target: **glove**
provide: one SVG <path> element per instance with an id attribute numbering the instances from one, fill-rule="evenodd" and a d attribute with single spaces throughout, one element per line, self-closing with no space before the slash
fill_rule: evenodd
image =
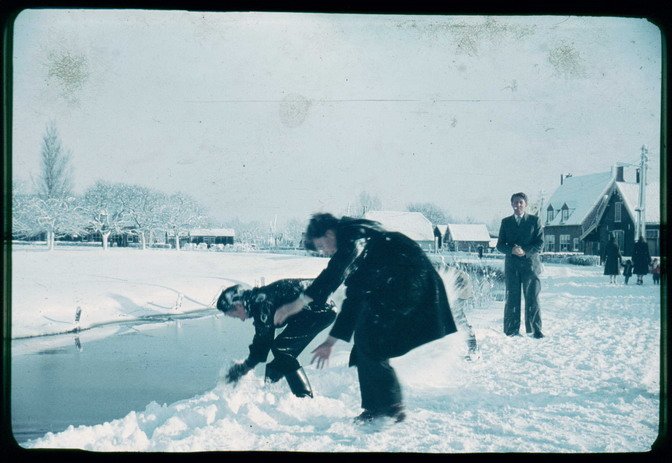
<path id="1" fill-rule="evenodd" d="M 244 362 L 237 363 L 232 366 L 225 377 L 226 383 L 236 383 L 238 380 L 252 369 L 247 363 L 246 361 L 242 361 Z"/>

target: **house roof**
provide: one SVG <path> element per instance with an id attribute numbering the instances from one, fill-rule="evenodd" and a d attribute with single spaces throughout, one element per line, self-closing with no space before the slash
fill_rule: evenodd
<path id="1" fill-rule="evenodd" d="M 194 237 L 197 236 L 215 236 L 219 237 L 223 236 L 228 237 L 234 237 L 235 233 L 234 229 L 227 228 L 209 229 L 199 228 L 201 229 L 192 229 L 190 232 L 190 236 Z"/>
<path id="2" fill-rule="evenodd" d="M 431 222 L 420 212 L 397 211 L 369 211 L 364 214 L 364 218 L 379 222 L 386 230 L 400 232 L 412 239 L 416 241 L 434 241 L 433 227 Z"/>
<path id="3" fill-rule="evenodd" d="M 441 234 L 441 236 L 444 236 L 446 234 L 448 227 L 448 225 L 446 224 L 438 224 L 440 225 L 436 225 L 436 227 L 439 231 Z"/>
<path id="4" fill-rule="evenodd" d="M 474 241 L 489 242 L 491 238 L 489 233 L 485 224 L 448 224 L 447 227 L 450 238 L 454 241 Z"/>
<path id="5" fill-rule="evenodd" d="M 644 210 L 646 223 L 660 223 L 660 186 L 658 182 L 651 182 L 646 185 L 645 196 L 645 206 Z M 630 183 L 616 182 L 616 187 L 620 192 L 631 218 L 636 221 L 637 217 L 637 213 L 636 209 L 639 204 L 639 192 L 640 186 L 636 183 Z"/>
<path id="6" fill-rule="evenodd" d="M 558 187 L 551 197 L 549 202 L 540 213 L 542 219 L 545 223 L 545 216 L 547 208 L 551 205 L 556 212 L 552 221 L 546 223 L 546 226 L 565 225 L 581 225 L 588 215 L 600 201 L 603 195 L 607 193 L 613 182 L 614 177 L 611 171 L 592 174 L 581 176 L 574 176 L 565 178 L 562 185 Z M 569 216 L 567 220 L 562 221 L 562 216 L 559 212 L 566 203 L 569 210 Z"/>

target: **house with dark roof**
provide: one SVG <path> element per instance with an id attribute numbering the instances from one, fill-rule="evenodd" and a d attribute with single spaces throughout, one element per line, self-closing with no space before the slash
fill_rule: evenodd
<path id="1" fill-rule="evenodd" d="M 631 255 L 636 236 L 640 187 L 638 173 L 628 181 L 624 176 L 624 168 L 620 165 L 611 171 L 580 176 L 561 177 L 561 184 L 551 197 L 549 203 L 542 212 L 545 241 L 544 250 L 548 252 L 581 252 L 592 255 L 601 255 L 610 234 L 614 235 L 623 255 Z M 659 255 L 660 204 L 659 199 L 660 188 L 658 182 L 650 182 L 645 187 L 645 222 L 646 238 L 652 255 Z"/>

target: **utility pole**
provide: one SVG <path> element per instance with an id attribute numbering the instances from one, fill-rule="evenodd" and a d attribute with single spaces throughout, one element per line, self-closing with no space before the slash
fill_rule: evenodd
<path id="1" fill-rule="evenodd" d="M 638 206 L 634 209 L 637 213 L 635 228 L 635 232 L 634 241 L 637 242 L 640 236 L 645 237 L 645 228 L 646 220 L 645 216 L 646 196 L 646 176 L 648 165 L 648 148 L 646 145 L 642 145 L 639 165 L 635 164 L 619 162 L 615 165 L 620 166 L 625 166 L 638 167 L 639 175 L 639 191 Z"/>
<path id="2" fill-rule="evenodd" d="M 641 153 L 639 169 L 640 170 L 639 181 L 639 203 L 636 209 L 638 213 L 637 233 L 635 237 L 636 242 L 640 236 L 645 236 L 645 225 L 646 221 L 645 217 L 646 191 L 646 175 L 648 164 L 648 149 L 646 145 L 643 145 L 641 149 Z"/>

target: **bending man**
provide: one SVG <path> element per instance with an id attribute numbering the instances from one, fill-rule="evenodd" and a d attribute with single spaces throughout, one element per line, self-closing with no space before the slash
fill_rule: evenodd
<path id="1" fill-rule="evenodd" d="M 253 317 L 255 332 L 247 359 L 232 366 L 226 376 L 227 383 L 235 383 L 258 364 L 266 361 L 270 350 L 275 358 L 266 365 L 265 378 L 267 382 L 276 382 L 285 377 L 293 394 L 299 397 L 313 397 L 313 392 L 307 377 L 297 358 L 305 348 L 318 334 L 332 323 L 336 317 L 333 302 L 309 303 L 300 314 L 290 319 L 280 334 L 275 338 L 274 316 L 278 307 L 297 298 L 312 280 L 283 279 L 262 287 L 247 289 L 240 285 L 231 286 L 221 293 L 217 302 L 217 309 L 230 317 L 238 318 L 243 321 Z"/>
<path id="2" fill-rule="evenodd" d="M 317 214 L 312 217 L 306 230 L 305 245 L 307 249 L 320 251 L 331 258 L 327 266 L 297 300 L 276 310 L 276 323 L 282 323 L 284 319 L 301 311 L 308 302 L 321 304 L 343 283 L 346 289 L 341 309 L 327 339 L 313 351 L 318 368 L 322 368 L 330 357 L 333 345 L 338 339 L 349 342 L 354 334 L 354 342 L 348 365 L 357 367 L 363 412 L 356 418 L 355 422 L 368 422 L 381 417 L 391 417 L 397 422 L 405 420 L 405 415 L 400 384 L 388 359 L 403 355 L 412 349 L 457 331 L 450 309 L 443 281 L 426 255 L 416 242 L 401 233 L 386 231 L 377 222 L 346 217 L 339 219 L 330 214 Z"/>

